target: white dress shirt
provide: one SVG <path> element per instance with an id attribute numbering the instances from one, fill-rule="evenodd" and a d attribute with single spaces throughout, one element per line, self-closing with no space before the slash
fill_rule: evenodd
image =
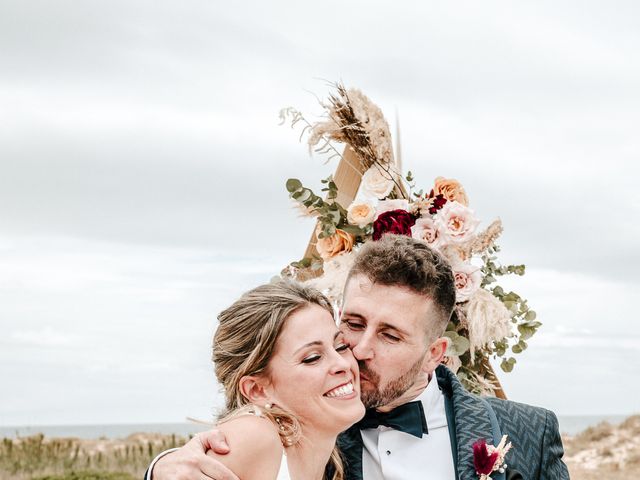
<path id="1" fill-rule="evenodd" d="M 385 426 L 360 431 L 363 441 L 363 479 L 368 480 L 409 480 L 421 478 L 432 480 L 455 480 L 454 466 L 445 408 L 445 398 L 438 386 L 436 378 L 434 374 L 427 387 L 415 400 L 422 402 L 429 433 L 420 438 Z"/>

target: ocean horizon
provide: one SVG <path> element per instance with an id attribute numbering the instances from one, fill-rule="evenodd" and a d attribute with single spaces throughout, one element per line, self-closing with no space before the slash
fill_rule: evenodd
<path id="1" fill-rule="evenodd" d="M 173 434 L 186 437 L 208 429 L 209 425 L 193 422 L 181 422 L 177 423 L 160 423 L 72 425 L 16 426 L 0 426 L 0 438 L 15 438 L 31 436 L 41 433 L 47 437 L 58 438 L 74 438 L 89 439 L 106 438 L 110 439 L 123 438 L 136 433 L 156 433 L 169 435 Z M 620 423 L 631 415 L 558 415 L 561 434 L 574 435 L 581 432 L 587 428 L 605 422 L 616 425 Z"/>

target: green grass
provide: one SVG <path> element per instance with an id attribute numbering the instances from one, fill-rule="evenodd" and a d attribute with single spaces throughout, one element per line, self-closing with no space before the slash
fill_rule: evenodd
<path id="1" fill-rule="evenodd" d="M 137 478 L 128 473 L 120 472 L 109 472 L 87 471 L 73 471 L 62 475 L 49 475 L 34 477 L 33 480 L 141 480 L 141 477 Z"/>
<path id="2" fill-rule="evenodd" d="M 15 439 L 3 438 L 0 443 L 0 480 L 140 480 L 152 459 L 159 453 L 167 449 L 183 445 L 188 439 L 172 435 L 136 435 L 120 440 L 111 440 L 105 439 L 91 440 L 48 438 L 41 434 Z"/>

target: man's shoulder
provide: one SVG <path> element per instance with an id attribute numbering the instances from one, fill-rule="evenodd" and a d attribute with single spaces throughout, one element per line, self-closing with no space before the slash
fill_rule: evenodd
<path id="1" fill-rule="evenodd" d="M 506 430 L 516 431 L 525 427 L 530 431 L 543 432 L 546 426 L 557 429 L 557 419 L 554 413 L 548 409 L 519 402 L 491 397 L 480 396 L 469 392 L 464 388 L 454 373 L 443 366 L 439 366 L 437 372 L 439 385 L 445 395 L 450 397 L 454 400 L 453 405 L 454 410 L 463 411 L 468 414 L 479 414 L 485 410 L 487 402 L 495 414 L 501 426 L 507 426 Z"/>
<path id="2" fill-rule="evenodd" d="M 555 414 L 551 410 L 541 407 L 509 400 L 501 399 L 493 397 L 488 397 L 487 400 L 496 414 L 501 424 L 505 423 L 509 424 L 526 425 L 529 429 L 538 427 L 543 428 L 550 422 L 558 424 Z"/>

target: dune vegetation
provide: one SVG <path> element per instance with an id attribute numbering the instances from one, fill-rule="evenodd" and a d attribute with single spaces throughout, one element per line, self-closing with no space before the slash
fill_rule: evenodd
<path id="1" fill-rule="evenodd" d="M 0 445 L 0 480 L 141 480 L 150 461 L 161 451 L 184 444 L 189 438 L 173 435 L 137 433 L 122 439 L 102 439 L 88 440 L 73 438 L 47 438 L 41 434 L 17 439 L 2 439 Z M 629 418 L 619 425 L 612 425 L 605 422 L 589 428 L 577 435 L 564 437 L 565 460 L 569 468 L 572 480 L 621 480 L 640 476 L 640 414 Z"/>

